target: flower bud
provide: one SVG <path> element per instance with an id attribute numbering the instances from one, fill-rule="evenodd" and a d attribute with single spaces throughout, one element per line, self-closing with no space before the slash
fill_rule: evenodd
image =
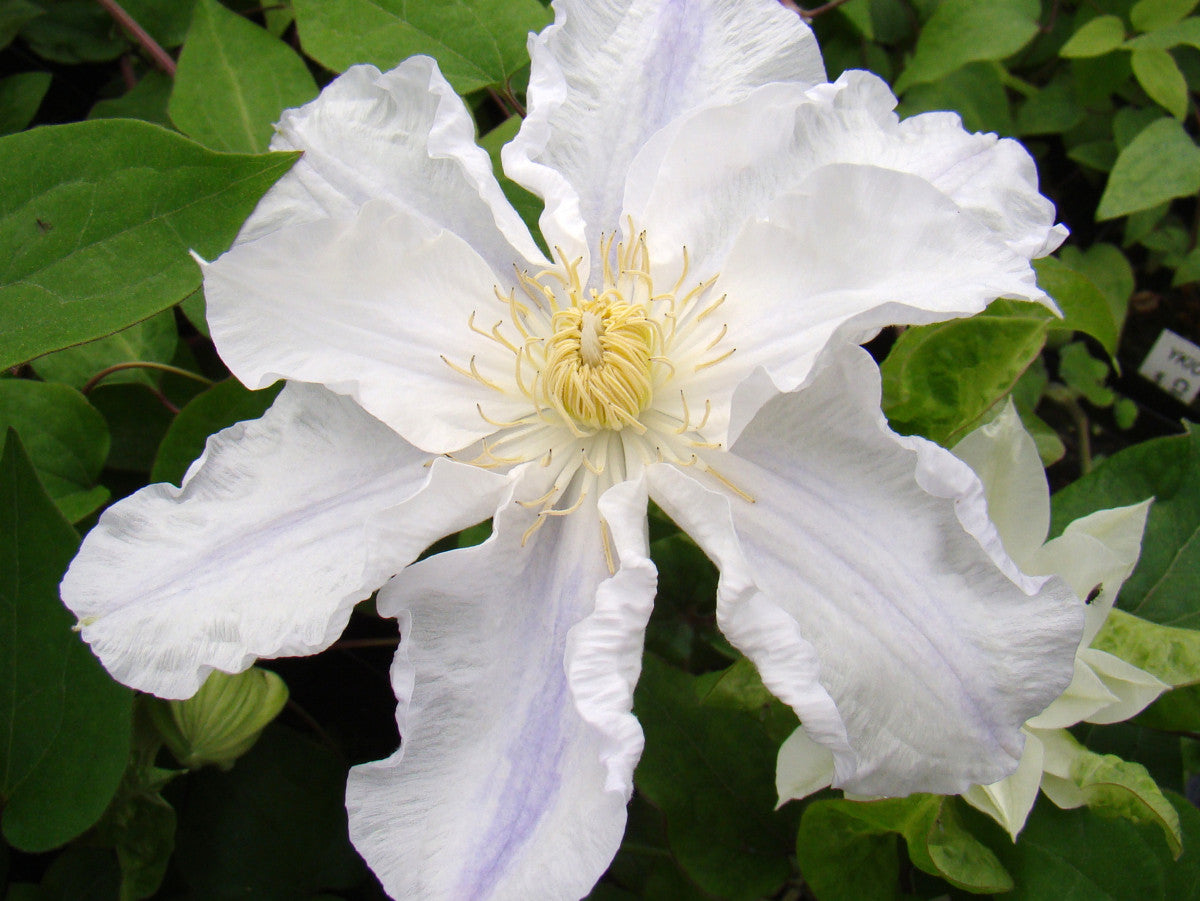
<path id="1" fill-rule="evenodd" d="M 195 696 L 187 700 L 156 701 L 148 706 L 152 721 L 172 753 L 182 765 L 192 769 L 211 764 L 224 769 L 230 768 L 238 757 L 250 749 L 263 730 L 280 713 L 288 698 L 288 687 L 276 673 L 253 667 L 243 673 L 232 675 L 214 670 Z"/>

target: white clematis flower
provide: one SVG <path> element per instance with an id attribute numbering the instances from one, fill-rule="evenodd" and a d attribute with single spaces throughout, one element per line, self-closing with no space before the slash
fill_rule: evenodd
<path id="1" fill-rule="evenodd" d="M 1024 726 L 1025 744 L 1017 770 L 1000 781 L 970 786 L 961 796 L 971 805 L 993 817 L 1015 839 L 1023 827 L 1040 789 L 1062 808 L 1082 806 L 1085 796 L 1071 779 L 1072 766 L 1082 749 L 1064 730 L 1080 722 L 1107 724 L 1122 721 L 1141 711 L 1169 686 L 1150 674 L 1109 653 L 1090 647 L 1112 608 L 1120 588 L 1136 566 L 1150 502 L 1096 512 L 1071 523 L 1058 538 L 1046 542 L 1050 521 L 1050 494 L 1044 470 L 1035 445 L 1010 401 L 992 422 L 973 431 L 954 447 L 954 454 L 971 466 L 983 483 L 989 514 L 1007 551 L 1024 573 L 1062 576 L 1080 596 L 1088 598 L 1084 630 L 1076 655 L 1072 681 L 1063 693 Z M 781 801 L 801 798 L 832 784 L 832 763 L 826 751 L 798 732 L 785 742 L 778 756 L 777 785 Z"/>
<path id="2" fill-rule="evenodd" d="M 1105 724 L 1123 721 L 1140 712 L 1170 686 L 1113 654 L 1090 647 L 1110 613 L 1120 588 L 1136 566 L 1150 502 L 1095 512 L 1071 523 L 1058 538 L 1045 542 L 1050 522 L 1049 491 L 1036 447 L 1011 402 L 993 422 L 974 431 L 954 447 L 954 453 L 970 465 L 982 479 L 993 519 L 1006 549 L 1024 572 L 1061 575 L 1080 596 L 1088 599 L 1084 631 L 1076 656 L 1072 682 L 1060 697 L 1025 725 L 1026 749 L 1016 773 L 996 783 L 973 786 L 962 795 L 967 802 L 996 819 L 1015 841 L 1041 789 L 1061 808 L 1082 806 L 1085 796 L 1070 779 L 1073 762 L 1082 749 L 1062 730 L 1081 722 Z"/>
<path id="3" fill-rule="evenodd" d="M 1007 775 L 1021 758 L 1021 725 L 1066 687 L 1083 614 L 1064 584 L 1019 573 L 986 520 L 981 485 L 964 464 L 929 442 L 892 434 L 879 409 L 879 371 L 859 343 L 883 326 L 974 314 L 997 296 L 1045 300 L 1028 263 L 1062 241 L 1028 155 L 1015 142 L 965 133 L 953 114 L 927 114 L 899 123 L 886 85 L 859 71 L 828 85 L 809 29 L 772 0 L 559 0 L 554 24 L 532 39 L 528 118 L 503 155 L 506 172 L 546 201 L 540 228 L 554 254 L 547 260 L 503 196 L 464 107 L 429 59 L 414 57 L 389 73 L 356 66 L 281 121 L 273 146 L 305 154 L 263 200 L 231 251 L 203 269 L 212 335 L 225 362 L 251 388 L 289 380 L 268 414 L 215 435 L 179 489 L 153 485 L 110 509 L 86 540 L 61 589 L 87 640 L 117 679 L 168 698 L 192 694 L 212 669 L 237 672 L 261 657 L 319 652 L 336 640 L 354 604 L 379 589 L 378 609 L 399 620 L 402 639 L 392 670 L 403 747 L 389 759 L 352 770 L 347 795 L 353 841 L 395 898 L 572 898 L 587 893 L 617 850 L 643 735 L 630 710 L 657 573 L 648 556 L 645 508 L 652 497 L 719 563 L 718 623 L 831 759 L 838 784 L 866 793 L 951 792 Z M 492 515 L 490 540 L 409 565 L 431 541 Z"/>

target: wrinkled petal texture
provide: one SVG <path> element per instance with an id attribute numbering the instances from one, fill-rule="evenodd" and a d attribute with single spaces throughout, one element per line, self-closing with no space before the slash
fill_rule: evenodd
<path id="1" fill-rule="evenodd" d="M 413 444 L 433 453 L 455 451 L 495 430 L 480 416 L 477 405 L 485 399 L 492 414 L 503 419 L 526 411 L 448 364 L 448 360 L 465 367 L 473 358 L 481 372 L 511 381 L 512 354 L 467 327 L 472 311 L 497 308 L 493 271 L 463 240 L 447 230 L 435 229 L 415 214 L 377 201 L 368 203 L 350 220 L 324 219 L 286 228 L 234 248 L 204 270 L 211 330 L 226 363 L 242 382 L 258 388 L 281 377 L 323 384 L 336 392 L 347 394 Z"/>
<path id="2" fill-rule="evenodd" d="M 267 193 L 241 231 L 239 244 L 288 226 L 325 218 L 349 219 L 370 200 L 385 199 L 393 206 L 408 209 L 428 219 L 432 227 L 445 227 L 468 242 L 492 267 L 505 271 L 522 255 L 533 261 L 542 258 L 527 229 L 508 203 L 495 179 L 489 157 L 475 142 L 475 126 L 470 113 L 429 57 L 412 57 L 385 74 L 370 65 L 354 66 L 329 84 L 312 103 L 284 112 L 271 144 L 272 150 L 301 150 L 304 154 L 285 177 Z"/>
<path id="3" fill-rule="evenodd" d="M 809 85 L 825 79 L 816 39 L 798 16 L 770 0 L 745 0 L 736 4 L 709 0 L 557 0 L 555 24 L 530 40 L 531 65 L 529 112 L 516 139 L 503 151 L 505 173 L 547 201 L 541 228 L 550 246 L 561 245 L 570 256 L 587 255 L 601 233 L 618 229 L 624 183 L 632 158 L 658 129 L 695 108 L 731 102 L 763 83 L 783 81 Z"/>
<path id="4" fill-rule="evenodd" d="M 878 371 L 864 350 L 849 347 L 834 353 L 802 392 L 780 395 L 762 407 L 718 466 L 722 476 L 755 499 L 755 504 L 708 489 L 680 474 L 669 480 L 655 467 L 651 495 L 698 540 L 722 570 L 717 618 L 729 638 L 757 664 L 766 684 L 791 704 L 788 692 L 777 687 L 792 657 L 744 636 L 783 634 L 778 626 L 756 629 L 770 618 L 790 621 L 818 655 L 820 684 L 833 700 L 852 752 L 828 742 L 828 731 L 797 709 L 809 737 L 831 748 L 836 760 L 837 785 L 863 795 L 897 795 L 918 791 L 958 793 L 973 783 L 993 783 L 1016 769 L 1022 746 L 1020 726 L 1065 688 L 1082 626 L 1082 607 L 1059 582 L 1014 582 L 968 525 L 983 516 L 982 489 L 964 464 L 933 444 L 892 434 L 880 413 Z"/>
<path id="5" fill-rule="evenodd" d="M 614 576 L 605 567 L 600 517 L 593 503 L 566 517 L 551 517 L 525 541 L 521 539 L 537 513 L 511 503 L 496 513 L 494 537 L 478 547 L 438 555 L 407 570 L 380 592 L 380 612 L 399 616 L 403 638 L 393 668 L 402 748 L 388 760 L 353 769 L 348 788 L 351 836 L 392 897 L 440 899 L 513 899 L 582 897 L 607 867 L 621 840 L 633 769 L 642 747 L 642 733 L 632 715 L 632 689 L 641 665 L 642 636 L 654 594 L 655 572 L 646 552 L 644 487 L 631 481 L 607 492 L 600 506 L 620 562 Z"/>
<path id="6" fill-rule="evenodd" d="M 965 131 L 958 117 L 950 113 L 923 114 L 901 121 L 892 110 L 897 102 L 884 82 L 870 73 L 848 70 L 834 84 L 764 84 L 742 100 L 679 117 L 653 137 L 634 161 L 625 190 L 625 212 L 674 254 L 686 242 L 701 278 L 720 270 L 723 258 L 746 223 L 765 215 L 773 202 L 829 165 L 865 166 L 915 176 L 943 196 L 966 218 L 1025 261 L 1052 251 L 1066 234 L 1054 221 L 1054 206 L 1039 193 L 1034 162 L 1019 142 Z M 752 140 L 730 140 L 731 135 L 753 136 Z"/>
<path id="7" fill-rule="evenodd" d="M 1035 556 L 1045 542 L 1050 520 L 1050 495 L 1045 473 L 1035 443 L 1022 424 L 1011 398 L 996 419 L 970 433 L 952 449 L 955 456 L 967 463 L 983 483 L 990 518 L 996 526 L 1006 551 L 1021 568 L 1028 572 Z"/>
<path id="8" fill-rule="evenodd" d="M 988 229 L 964 216 L 952 201 L 915 175 L 866 166 L 840 164 L 822 167 L 792 191 L 776 199 L 765 218 L 752 221 L 740 232 L 712 291 L 728 297 L 717 314 L 728 327 L 727 342 L 736 349 L 730 358 L 689 378 L 690 392 L 711 400 L 718 415 L 729 408 L 731 391 L 757 367 L 763 367 L 782 391 L 800 387 L 826 345 L 863 341 L 887 324 L 919 324 L 977 313 L 998 296 L 1039 296 L 1029 262 L 1011 252 Z M 723 438 L 711 429 L 714 442 Z"/>
<path id="9" fill-rule="evenodd" d="M 193 695 L 210 671 L 241 672 L 260 657 L 308 654 L 323 650 L 341 633 L 352 608 L 439 537 L 485 517 L 505 481 L 496 475 L 442 460 L 431 470 L 428 455 L 417 451 L 350 401 L 315 386 L 290 384 L 261 420 L 237 424 L 211 438 L 203 456 L 192 466 L 179 489 L 167 484 L 152 485 L 108 509 L 87 537 L 62 584 L 62 598 L 80 620 L 84 638 L 116 679 L 137 689 L 176 699 Z M 374 544 L 373 530 L 386 527 L 403 540 Z"/>

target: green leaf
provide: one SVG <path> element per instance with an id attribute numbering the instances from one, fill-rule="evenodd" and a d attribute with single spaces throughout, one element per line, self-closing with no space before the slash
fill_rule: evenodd
<path id="1" fill-rule="evenodd" d="M 900 869 L 897 833 L 864 821 L 851 810 L 839 806 L 854 803 L 842 801 L 817 801 L 808 805 L 802 818 L 796 841 L 796 858 L 803 878 L 819 901 L 895 901 L 901 897 L 899 881 Z"/>
<path id="2" fill-rule="evenodd" d="M 1197 0 L 1140 0 L 1130 9 L 1130 20 L 1136 30 L 1144 32 L 1172 25 L 1189 14 L 1197 6 Z"/>
<path id="3" fill-rule="evenodd" d="M 1114 755 L 1094 753 L 1080 745 L 1078 753 L 1072 762 L 1070 778 L 1081 790 L 1089 808 L 1105 816 L 1119 816 L 1135 823 L 1153 823 L 1162 829 L 1173 857 L 1178 858 L 1182 850 L 1182 836 L 1178 814 L 1145 768 L 1140 764 L 1126 761 Z"/>
<path id="4" fill-rule="evenodd" d="M 1017 381 L 1011 393 L 1011 397 L 1016 406 L 1023 425 L 1033 438 L 1043 465 L 1048 467 L 1059 460 L 1065 453 L 1065 447 L 1055 431 L 1034 413 L 1049 383 L 1049 374 L 1044 361 L 1040 356 L 1022 375 Z"/>
<path id="5" fill-rule="evenodd" d="M 178 333 L 173 313 L 168 310 L 104 338 L 71 347 L 38 358 L 31 364 L 34 370 L 43 380 L 63 383 L 80 390 L 98 373 L 117 364 L 135 362 L 169 363 L 174 357 L 178 340 Z M 158 374 L 152 370 L 134 368 L 115 372 L 105 377 L 105 384 L 136 383 L 154 386 L 158 384 Z"/>
<path id="6" fill-rule="evenodd" d="M 1181 45 L 1187 45 L 1200 48 L 1200 17 L 1191 17 L 1178 22 L 1162 27 L 1138 36 L 1127 42 L 1126 46 L 1130 48 L 1152 48 L 1169 49 Z"/>
<path id="7" fill-rule="evenodd" d="M 1092 647 L 1108 652 L 1151 674 L 1171 686 L 1193 685 L 1200 683 L 1200 631 L 1162 626 L 1115 608 L 1110 613 L 1101 630 L 1092 643 Z"/>
<path id="8" fill-rule="evenodd" d="M 268 32 L 277 37 L 281 37 L 295 21 L 295 16 L 289 2 L 285 1 L 272 7 L 263 9 L 263 18 Z"/>
<path id="9" fill-rule="evenodd" d="M 183 771 L 156 767 L 155 762 L 163 743 L 146 714 L 146 706 L 158 700 L 148 695 L 139 695 L 135 700 L 131 756 L 117 793 L 92 834 L 94 842 L 115 849 L 120 872 L 119 901 L 136 901 L 152 896 L 162 883 L 174 846 L 176 819 L 174 810 L 162 797 L 161 790 Z"/>
<path id="10" fill-rule="evenodd" d="M 1108 140 L 1100 140 L 1082 143 L 1074 146 L 1068 152 L 1068 157 L 1083 166 L 1102 172 L 1110 172 L 1116 160 L 1118 152 L 1115 142 Z"/>
<path id="11" fill-rule="evenodd" d="M 151 481 L 179 484 L 191 463 L 202 453 L 209 436 L 237 422 L 259 418 L 269 408 L 281 388 L 282 384 L 259 391 L 250 391 L 235 379 L 230 378 L 213 386 L 191 400 L 175 418 L 158 448 L 151 473 Z"/>
<path id="12" fill-rule="evenodd" d="M 88 119 L 118 118 L 128 118 L 137 119 L 165 126 L 170 126 L 167 107 L 172 88 L 173 82 L 169 76 L 155 71 L 149 71 L 131 88 L 121 96 L 96 102 L 88 114 Z"/>
<path id="13" fill-rule="evenodd" d="M 911 8 L 904 0 L 868 0 L 871 20 L 875 41 L 887 44 L 897 44 L 908 40 L 913 36 L 915 24 Z"/>
<path id="14" fill-rule="evenodd" d="M 1112 53 L 1097 57 L 1069 60 L 1069 67 L 1077 99 L 1086 108 L 1111 109 L 1112 105 L 1111 97 L 1115 93 L 1124 91 L 1132 74 L 1128 54 L 1122 53 Z"/>
<path id="15" fill-rule="evenodd" d="M 7 368 L 41 354 L 109 334 L 175 304 L 200 286 L 200 271 L 188 253 L 189 249 L 210 259 L 226 248 L 260 197 L 293 164 L 297 154 L 250 156 L 216 154 L 161 128 L 140 121 L 98 120 L 36 129 L 0 139 L 0 368 Z"/>
<path id="16" fill-rule="evenodd" d="M 27 127 L 34 117 L 50 85 L 52 77 L 49 72 L 33 71 L 9 76 L 0 80 L 0 136 L 18 132 Z"/>
<path id="17" fill-rule="evenodd" d="M 680 866 L 704 890 L 731 901 L 750 901 L 775 892 L 787 878 L 794 826 L 790 812 L 774 812 L 776 743 L 767 735 L 756 716 L 724 705 L 708 706 L 701 697 L 714 689 L 710 681 L 701 681 L 648 655 L 635 697 L 635 709 L 646 733 L 646 748 L 635 775 L 639 791 L 664 813 L 671 847 Z"/>
<path id="18" fill-rule="evenodd" d="M 690 537 L 679 531 L 655 538 L 652 531 L 650 551 L 660 576 L 656 601 L 647 627 L 646 644 L 649 649 L 668 661 L 685 669 L 700 669 L 724 664 L 720 661 L 712 661 L 712 642 L 716 637 L 712 624 L 715 619 L 715 599 L 718 576 L 716 568 Z"/>
<path id="19" fill-rule="evenodd" d="M 1149 209 L 1174 198 L 1188 196 L 1200 191 L 1200 150 L 1176 119 L 1162 118 L 1143 129 L 1120 153 L 1098 206 L 1096 215 L 1098 220 L 1110 219 Z"/>
<path id="20" fill-rule="evenodd" d="M 18 432 L 44 487 L 63 515 L 74 523 L 91 513 L 108 499 L 108 490 L 95 484 L 109 451 L 109 436 L 104 418 L 76 391 L 66 386 L 24 379 L 0 379 L 0 432 L 12 427 Z"/>
<path id="21" fill-rule="evenodd" d="M 461 94 L 488 86 L 505 86 L 515 73 L 528 63 L 526 44 L 528 32 L 541 30 L 549 21 L 548 11 L 535 0 L 444 0 L 419 4 L 405 0 L 296 0 L 294 6 L 298 29 L 305 52 L 324 65 L 339 72 L 356 63 L 369 62 L 384 70 L 417 53 L 434 56 L 444 76 Z"/>
<path id="22" fill-rule="evenodd" d="M 954 799 L 943 796 L 915 794 L 906 798 L 867 802 L 843 800 L 816 801 L 806 808 L 797 837 L 796 852 L 801 871 L 821 901 L 856 901 L 860 898 L 893 898 L 897 893 L 896 835 L 904 837 L 913 865 L 958 887 L 977 893 L 1009 891 L 1014 883 L 993 853 L 963 828 Z"/>
<path id="23" fill-rule="evenodd" d="M 1136 723 L 1149 729 L 1179 733 L 1195 733 L 1200 731 L 1200 686 L 1194 685 L 1179 688 L 1165 693 L 1136 717 Z"/>
<path id="24" fill-rule="evenodd" d="M 609 868 L 606 880 L 598 885 L 588 897 L 588 901 L 634 901 L 650 898 L 660 901 L 711 901 L 711 896 L 703 892 L 683 874 L 671 855 L 662 814 L 641 795 L 635 793 L 628 807 L 628 817 L 622 845 Z M 627 891 L 608 893 L 614 887 L 609 880 Z"/>
<path id="25" fill-rule="evenodd" d="M 1115 402 L 1113 408 L 1114 419 L 1119 429 L 1128 430 L 1132 428 L 1137 419 L 1139 410 L 1137 404 L 1129 398 L 1123 397 L 1118 397 Z"/>
<path id="26" fill-rule="evenodd" d="M 1110 369 L 1104 362 L 1092 356 L 1084 343 L 1076 341 L 1068 344 L 1061 348 L 1059 357 L 1059 376 L 1076 393 L 1082 396 L 1094 406 L 1103 408 L 1111 406 L 1115 399 L 1115 395 L 1106 385 Z"/>
<path id="27" fill-rule="evenodd" d="M 317 891 L 350 887 L 362 878 L 363 865 L 349 844 L 344 800 L 346 768 L 330 750 L 285 727 L 273 723 L 258 742 L 229 772 L 206 767 L 172 783 L 164 794 L 177 813 L 176 851 L 171 865 L 190 890 L 188 897 L 199 899 L 254 899 L 258 901 L 291 901 L 306 898 Z"/>
<path id="28" fill-rule="evenodd" d="M 113 60 L 128 48 L 129 44 L 106 11 L 92 0 L 36 0 L 43 13 L 28 21 L 21 30 L 20 35 L 36 55 L 51 61 L 70 65 Z"/>
<path id="29" fill-rule="evenodd" d="M 1160 224 L 1166 217 L 1171 203 L 1167 201 L 1149 209 L 1133 213 L 1126 220 L 1123 245 L 1129 247 L 1146 239 Z"/>
<path id="30" fill-rule="evenodd" d="M 697 678 L 696 688 L 698 696 L 705 707 L 736 710 L 753 715 L 774 744 L 779 745 L 789 737 L 800 724 L 793 710 L 774 696 L 764 685 L 756 668 L 749 660 L 741 658 L 725 670 L 706 674 Z"/>
<path id="31" fill-rule="evenodd" d="M 1119 149 L 1123 150 L 1130 145 L 1137 136 L 1151 124 L 1161 121 L 1163 117 L 1157 109 L 1150 107 L 1122 107 L 1116 111 L 1112 118 L 1112 131 L 1113 137 Z"/>
<path id="32" fill-rule="evenodd" d="M 101 385 L 88 395 L 92 405 L 103 414 L 108 424 L 111 442 L 106 468 L 138 473 L 142 475 L 149 473 L 158 447 L 174 418 L 172 412 L 165 407 L 153 389 L 139 384 Z"/>
<path id="33" fill-rule="evenodd" d="M 43 14 L 42 8 L 27 0 L 0 0 L 0 50 L 12 42 L 25 23 Z"/>
<path id="34" fill-rule="evenodd" d="M 72 618 L 58 599 L 58 583 L 78 545 L 78 537 L 43 490 L 16 433 L 9 430 L 0 462 L 0 665 L 0 728 L 7 737 L 0 747 L 0 796 L 3 836 L 13 846 L 33 853 L 59 846 L 84 831 L 100 817 L 117 788 L 129 754 L 132 692 L 114 683 L 72 629 Z"/>
<path id="35" fill-rule="evenodd" d="M 206 303 L 202 286 L 182 300 L 178 306 L 180 310 L 191 324 L 198 332 L 206 338 L 210 336 L 206 315 Z"/>
<path id="36" fill-rule="evenodd" d="M 117 814 L 111 827 L 121 873 L 121 901 L 134 901 L 152 896 L 162 883 L 174 845 L 177 820 L 174 809 L 158 795 L 145 793 L 128 796 L 118 811 L 109 811 Z"/>
<path id="37" fill-rule="evenodd" d="M 1121 607 L 1143 618 L 1160 624 L 1191 628 L 1200 627 L 1200 608 L 1195 599 L 1200 596 L 1200 428 L 1189 426 L 1188 434 L 1152 440 L 1127 448 L 1101 462 L 1092 472 L 1054 495 L 1051 534 L 1058 534 L 1071 521 L 1096 510 L 1135 504 L 1153 496 L 1155 500 L 1149 512 L 1139 564 L 1117 598 Z"/>
<path id="38" fill-rule="evenodd" d="M 993 63 L 981 62 L 969 64 L 932 83 L 914 85 L 904 96 L 898 112 L 905 117 L 928 111 L 952 109 L 960 114 L 967 129 L 971 131 L 992 132 L 1010 136 L 1015 130 L 1009 107 L 1007 94 L 997 66 Z"/>
<path id="39" fill-rule="evenodd" d="M 1188 89 L 1185 78 L 1168 51 L 1155 48 L 1139 48 L 1132 51 L 1131 60 L 1133 72 L 1139 83 L 1153 101 L 1162 106 L 1177 119 L 1184 119 L 1188 108 Z"/>
<path id="40" fill-rule="evenodd" d="M 900 94 L 913 85 L 935 81 L 969 63 L 984 60 L 1001 60 L 1017 52 L 1037 35 L 1040 4 L 1035 0 L 991 0 L 985 4 L 974 0 L 946 0 L 938 5 L 920 33 L 913 57 L 898 78 L 895 87 Z"/>
<path id="41" fill-rule="evenodd" d="M 1069 76 L 1056 79 L 1043 87 L 1020 107 L 1017 119 L 1017 132 L 1023 135 L 1059 133 L 1068 131 L 1084 120 L 1085 112 L 1075 97 Z"/>
<path id="42" fill-rule="evenodd" d="M 1200 281 L 1200 248 L 1195 248 L 1186 255 L 1178 267 L 1172 279 L 1172 288 Z"/>
<path id="43" fill-rule="evenodd" d="M 883 407 L 894 429 L 907 434 L 920 434 L 942 444 L 952 441 L 1009 392 L 1021 374 L 1036 359 L 1045 342 L 1053 315 L 1040 305 L 999 300 L 974 317 L 907 329 L 899 338 L 881 367 L 883 382 Z"/>
<path id="44" fill-rule="evenodd" d="M 191 20 L 196 0 L 121 0 L 121 4 L 134 20 L 148 32 L 162 46 L 168 48 L 176 47 L 183 43 Z"/>
<path id="45" fill-rule="evenodd" d="M 1107 301 L 1111 318 L 1119 334 L 1124 323 L 1129 303 L 1135 288 L 1135 278 L 1132 267 L 1123 252 L 1114 245 L 1105 243 L 1093 244 L 1085 252 L 1074 246 L 1065 246 L 1060 251 L 1060 260 L 1070 269 L 1085 276 L 1104 296 Z"/>
<path id="46" fill-rule="evenodd" d="M 1049 803 L 1036 805 L 1016 845 L 999 835 L 990 843 L 1016 883 L 1015 891 L 1005 896 L 1005 901 L 1136 901 L 1178 901 L 1195 898 L 1200 881 L 1199 855 L 1190 851 L 1176 862 L 1153 827 L 1135 824 L 1123 819 L 1105 818 L 1087 809 L 1061 810 Z M 1200 844 L 1200 813 L 1183 797 L 1167 795 L 1180 818 L 1186 848 Z"/>
<path id="47" fill-rule="evenodd" d="M 1140 243 L 1154 253 L 1154 258 L 1163 265 L 1172 268 L 1182 263 L 1191 244 L 1189 231 L 1176 220 L 1168 218 L 1140 239 Z"/>
<path id="48" fill-rule="evenodd" d="M 1033 261 L 1039 286 L 1056 301 L 1063 314 L 1063 318 L 1052 321 L 1049 328 L 1059 331 L 1079 331 L 1094 337 L 1115 358 L 1119 334 L 1118 324 L 1114 319 L 1109 301 L 1105 295 L 1085 274 L 1070 267 L 1061 260 L 1051 257 Z"/>
<path id="49" fill-rule="evenodd" d="M 181 131 L 214 149 L 235 152 L 260 152 L 266 150 L 276 122 L 284 109 L 302 105 L 317 95 L 317 86 L 303 61 L 290 47 L 244 17 L 235 14 L 215 0 L 197 0 L 194 16 L 179 62 L 169 106 L 170 118 Z"/>
<path id="50" fill-rule="evenodd" d="M 1117 49 L 1125 40 L 1125 27 L 1120 18 L 1114 15 L 1102 15 L 1088 21 L 1077 30 L 1060 49 L 1059 56 L 1066 58 L 1087 58 L 1099 56 Z"/>
<path id="51" fill-rule="evenodd" d="M 1105 724 L 1080 724 L 1077 728 L 1080 737 L 1091 751 L 1102 754 L 1114 754 L 1126 760 L 1136 761 L 1145 766 L 1162 790 L 1181 792 L 1185 789 L 1183 751 L 1178 736 L 1167 735 L 1131 722 Z"/>

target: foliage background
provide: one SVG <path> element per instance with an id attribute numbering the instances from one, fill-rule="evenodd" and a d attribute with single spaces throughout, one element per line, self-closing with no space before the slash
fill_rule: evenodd
<path id="1" fill-rule="evenodd" d="M 280 110 L 309 101 L 334 74 L 359 61 L 387 67 L 414 53 L 430 53 L 475 112 L 483 143 L 494 155 L 518 127 L 528 67 L 524 36 L 550 19 L 537 0 L 145 0 L 0 0 L 0 427 L 9 429 L 0 463 L 0 728 L 9 739 L 0 750 L 0 882 L 9 901 L 104 899 L 372 899 L 384 896 L 346 840 L 342 793 L 347 766 L 388 755 L 397 743 L 387 671 L 396 629 L 363 604 L 344 639 L 319 658 L 267 661 L 291 691 L 285 708 L 247 753 L 227 768 L 180 762 L 196 749 L 162 725 L 170 711 L 111 682 L 74 634 L 56 593 L 62 570 L 103 506 L 150 481 L 178 481 L 211 432 L 264 411 L 274 392 L 250 393 L 229 379 L 206 336 L 199 273 L 186 251 L 214 257 L 292 157 L 263 153 Z M 951 445 L 1012 394 L 1042 453 L 1055 489 L 1055 532 L 1083 513 L 1156 495 L 1141 565 L 1120 596 L 1120 607 L 1174 631 L 1131 653 L 1179 686 L 1131 723 L 1075 730 L 1088 748 L 1143 765 L 1178 808 L 1184 851 L 1176 860 L 1158 825 L 1113 815 L 1120 803 L 1063 812 L 1041 799 L 1018 843 L 957 799 L 924 797 L 863 807 L 828 794 L 774 811 L 774 752 L 795 724 L 713 627 L 714 568 L 665 517 L 652 518 L 652 551 L 662 577 L 636 707 L 648 737 L 625 843 L 594 899 L 877 899 L 951 897 L 1173 899 L 1200 897 L 1200 751 L 1200 466 L 1200 434 L 1181 423 L 1198 412 L 1172 374 L 1158 385 L 1138 372 L 1164 328 L 1200 344 L 1200 146 L 1200 17 L 1192 0 L 851 0 L 808 10 L 832 79 L 845 68 L 870 68 L 895 84 L 902 114 L 953 108 L 970 128 L 1020 138 L 1036 157 L 1044 189 L 1073 233 L 1067 247 L 1038 265 L 1039 280 L 1065 312 L 1060 320 L 1031 305 L 999 301 L 977 318 L 883 334 L 870 346 L 884 369 L 885 409 L 895 428 Z M 506 180 L 505 191 L 533 226 L 539 202 Z M 277 708 L 271 709 L 244 726 L 251 738 Z M 448 541 L 479 541 L 479 528 Z"/>

